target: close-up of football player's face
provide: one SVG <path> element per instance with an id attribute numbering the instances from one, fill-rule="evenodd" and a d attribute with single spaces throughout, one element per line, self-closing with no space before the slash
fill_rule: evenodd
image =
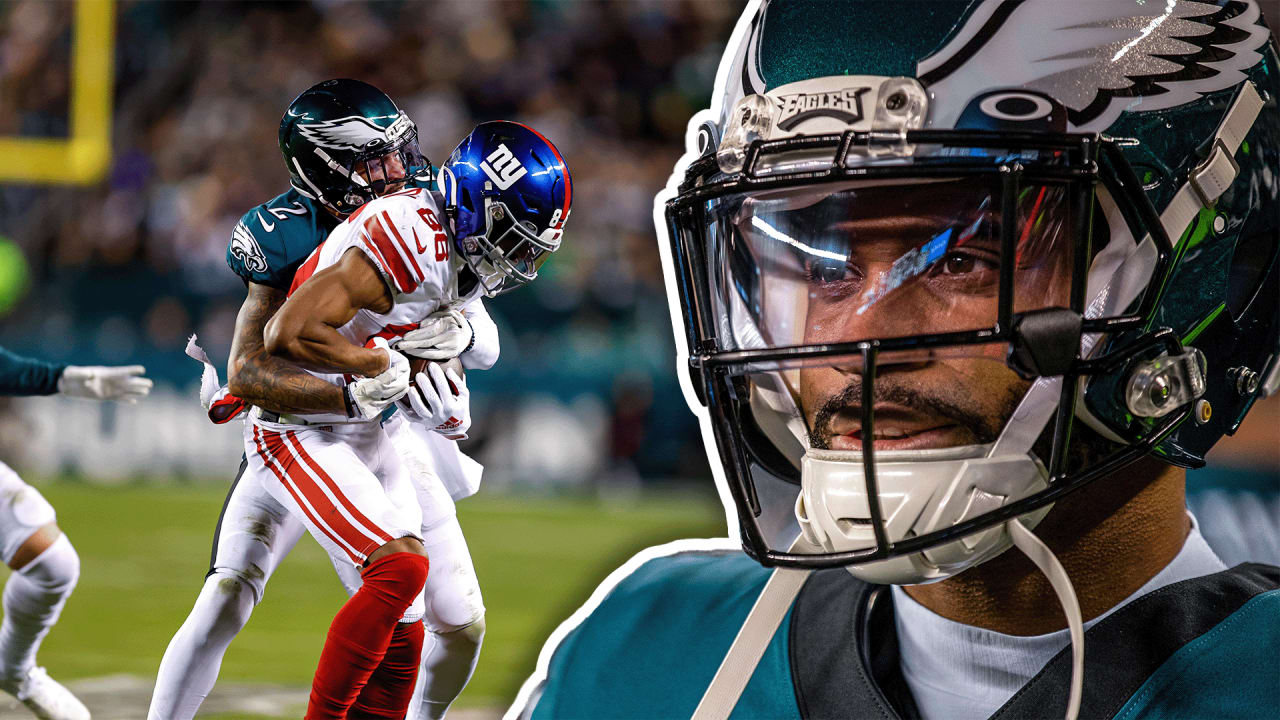
<path id="1" fill-rule="evenodd" d="M 857 187 L 816 195 L 761 198 L 743 232 L 749 235 L 806 239 L 792 243 L 795 282 L 765 292 L 804 293 L 801 301 L 787 303 L 802 320 L 795 323 L 802 344 L 813 345 L 973 331 L 997 324 L 1002 266 L 1000 189 L 981 180 L 957 180 L 906 185 Z M 874 388 L 875 448 L 882 450 L 915 450 L 994 442 L 1029 385 L 1004 364 L 1004 346 L 971 345 L 941 353 L 918 350 L 881 353 Z M 1012 298 L 1016 312 L 1068 304 L 1070 215 L 1062 188 L 1031 185 L 1018 194 Z M 797 393 L 813 447 L 840 450 L 862 449 L 862 371 L 859 357 L 800 369 Z"/>
<path id="2" fill-rule="evenodd" d="M 353 169 L 353 173 L 363 178 L 373 190 L 376 195 L 390 194 L 404 188 L 408 179 L 408 172 L 401 153 L 397 151 L 358 162 Z"/>

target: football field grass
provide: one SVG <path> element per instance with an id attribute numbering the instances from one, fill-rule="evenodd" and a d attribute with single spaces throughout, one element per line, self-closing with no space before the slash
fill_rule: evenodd
<path id="1" fill-rule="evenodd" d="M 59 680 L 126 674 L 152 679 L 171 634 L 180 626 L 200 588 L 208 565 L 212 532 L 227 488 L 225 484 L 93 486 L 74 482 L 54 482 L 39 487 L 57 509 L 59 523 L 73 541 L 82 559 L 82 578 L 61 619 L 41 650 L 39 661 Z M 624 506 L 592 500 L 489 495 L 482 493 L 459 504 L 459 516 L 473 555 L 487 607 L 487 632 L 477 672 L 459 701 L 459 706 L 504 708 L 533 667 L 542 642 L 562 619 L 579 606 L 606 574 L 641 548 L 676 538 L 724 535 L 722 510 L 712 495 L 644 496 Z M 346 597 L 323 551 L 305 536 L 269 583 L 263 601 L 227 654 L 219 682 L 249 682 L 301 687 L 308 686 L 330 620 Z"/>

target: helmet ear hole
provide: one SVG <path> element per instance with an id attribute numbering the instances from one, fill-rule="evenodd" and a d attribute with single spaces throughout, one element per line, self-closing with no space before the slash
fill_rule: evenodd
<path id="1" fill-rule="evenodd" d="M 1272 222 L 1270 226 L 1241 238 L 1235 247 L 1227 277 L 1227 289 L 1226 308 L 1233 318 L 1239 320 L 1260 294 L 1262 282 L 1268 271 L 1277 260 L 1278 248 L 1274 241 L 1277 230 Z M 1275 298 L 1268 300 L 1274 306 Z"/>

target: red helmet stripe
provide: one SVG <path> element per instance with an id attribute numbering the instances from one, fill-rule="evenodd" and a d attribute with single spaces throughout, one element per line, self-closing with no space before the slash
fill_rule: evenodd
<path id="1" fill-rule="evenodd" d="M 562 218 L 566 217 L 569 211 L 571 200 L 571 180 L 567 169 L 567 165 L 555 146 L 544 136 L 536 130 L 522 123 L 514 122 L 512 123 L 525 128 L 534 134 L 548 145 L 557 159 L 565 170 L 564 177 L 566 183 L 565 192 L 565 203 L 561 213 Z"/>

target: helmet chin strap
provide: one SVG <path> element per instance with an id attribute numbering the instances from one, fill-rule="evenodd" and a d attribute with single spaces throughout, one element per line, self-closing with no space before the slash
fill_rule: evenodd
<path id="1" fill-rule="evenodd" d="M 1014 546 L 1026 555 L 1048 579 L 1059 600 L 1067 619 L 1072 651 L 1072 671 L 1065 720 L 1074 720 L 1078 717 L 1082 696 L 1084 661 L 1084 635 L 1082 615 L 1074 589 L 1062 565 L 1048 547 L 1016 518 L 1005 524 Z"/>
<path id="2" fill-rule="evenodd" d="M 730 715 L 771 640 L 812 571 L 803 569 L 775 568 L 753 606 L 692 715 L 690 720 L 726 720 Z M 795 540 L 790 549 L 795 552 L 811 552 L 817 550 L 802 536 Z"/>
<path id="3" fill-rule="evenodd" d="M 993 444 L 921 450 L 876 452 L 876 471 L 884 534 L 890 543 L 913 535 L 923 535 L 979 516 L 1047 488 L 1048 472 L 1031 449 L 1057 409 L 1062 377 L 1036 379 Z M 861 452 L 814 449 L 808 442 L 801 461 L 801 492 L 796 505 L 797 520 L 808 541 L 828 552 L 859 549 L 875 546 L 874 530 L 864 522 L 870 515 Z M 879 584 L 910 584 L 938 581 L 993 558 L 1012 546 L 1003 524 L 908 555 L 848 566 L 847 570 L 860 579 Z M 1022 517 L 1034 528 L 1052 506 L 1044 506 Z M 863 523 L 842 522 L 851 518 L 862 519 Z"/>
<path id="4" fill-rule="evenodd" d="M 806 570 L 775 568 L 695 711 L 694 720 L 718 720 L 729 717 L 766 648 L 810 572 Z M 1217 131 L 1213 152 L 1183 185 L 1160 217 L 1170 238 L 1179 238 L 1200 208 L 1210 206 L 1228 188 L 1238 172 L 1231 157 L 1258 116 L 1263 102 L 1252 83 L 1245 82 Z M 1081 705 L 1084 663 L 1084 637 L 1082 613 L 1070 579 L 1052 551 L 1026 527 L 1018 517 L 1001 526 L 1012 544 L 1025 554 L 1048 579 L 1066 615 L 1072 650 L 1072 671 L 1065 719 L 1077 720 Z M 1027 452 L 1056 409 L 1055 399 L 1063 378 L 1038 378 L 985 458 L 989 459 Z M 1114 309 L 1126 306 L 1141 289 L 1141 283 L 1125 283 L 1116 268 L 1126 264 L 1117 262 L 1107 269 L 1091 267 L 1088 317 L 1100 316 L 1104 306 Z M 766 419 L 766 432 L 775 437 L 791 433 L 797 442 L 784 444 L 794 450 L 797 443 L 806 449 L 805 458 L 813 451 L 808 440 L 790 420 L 800 417 L 794 405 L 785 409 L 787 395 L 774 388 L 752 398 L 752 411 Z M 744 348 L 763 343 L 748 317 L 733 303 L 730 308 L 731 331 L 751 330 Z M 806 538 L 804 517 L 799 517 L 803 531 L 790 548 L 792 552 L 813 552 L 824 548 L 820 538 Z M 1147 237 L 1134 250 L 1130 239 L 1114 251 L 1141 252 L 1149 256 Z M 1096 334 L 1083 337 L 1081 355 L 1087 358 L 1100 338 Z M 1150 258 L 1128 263 L 1137 275 L 1149 274 Z M 734 103 L 724 104 L 724 114 L 729 113 Z"/>

